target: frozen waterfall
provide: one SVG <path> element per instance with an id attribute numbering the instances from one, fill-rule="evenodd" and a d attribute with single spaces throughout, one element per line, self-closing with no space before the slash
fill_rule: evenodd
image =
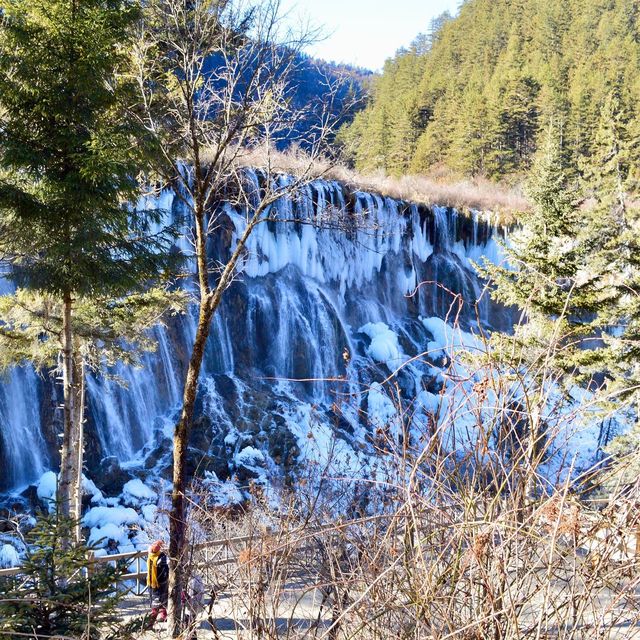
<path id="1" fill-rule="evenodd" d="M 503 311 L 492 305 L 472 265 L 472 261 L 501 260 L 500 241 L 505 232 L 480 213 L 464 215 L 442 207 L 427 208 L 368 193 L 350 191 L 337 182 L 319 180 L 309 184 L 295 200 L 279 200 L 268 213 L 269 218 L 251 235 L 240 276 L 226 294 L 219 314 L 215 317 L 203 372 L 198 411 L 207 420 L 193 445 L 196 451 L 224 456 L 224 437 L 246 429 L 269 446 L 273 412 L 283 416 L 283 398 L 307 403 L 328 417 L 337 398 L 336 383 L 342 394 L 372 380 L 371 338 L 358 329 L 381 322 L 398 336 L 398 352 L 420 352 L 432 339 L 421 318 L 446 317 L 453 302 L 464 305 L 460 317 L 467 328 L 479 319 L 488 326 L 504 324 Z M 142 465 L 155 446 L 165 447 L 179 406 L 189 347 L 194 335 L 195 318 L 189 313 L 154 331 L 158 350 L 143 357 L 143 369 L 117 366 L 109 378 L 89 377 L 87 415 L 91 446 L 88 456 L 92 465 L 109 455 L 129 465 Z M 1 489 L 17 488 L 31 482 L 56 459 L 55 446 L 42 433 L 51 432 L 50 413 L 41 411 L 46 390 L 30 368 L 17 368 L 0 383 L 0 456 L 4 473 L 0 481 Z M 221 204 L 225 222 L 210 243 L 211 257 L 224 261 L 246 225 L 245 212 Z M 176 218 L 184 214 L 179 198 L 168 191 L 141 204 L 165 209 Z M 358 407 L 343 411 L 342 429 L 358 429 Z M 258 189 L 262 177 L 250 174 Z M 189 244 L 183 240 L 179 248 L 187 252 Z M 416 367 L 412 374 L 417 380 L 422 374 Z"/>

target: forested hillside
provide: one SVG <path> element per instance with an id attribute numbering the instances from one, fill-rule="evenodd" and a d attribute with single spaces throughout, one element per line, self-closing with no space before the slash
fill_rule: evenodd
<path id="1" fill-rule="evenodd" d="M 383 169 L 392 174 L 428 172 L 442 166 L 457 174 L 502 178 L 525 173 L 549 125 L 560 132 L 566 163 L 572 172 L 588 173 L 603 132 L 613 123 L 622 128 L 630 151 L 629 162 L 636 167 L 639 151 L 633 142 L 639 134 L 640 60 L 640 4 L 634 0 L 466 0 L 456 18 L 437 21 L 428 36 L 422 36 L 386 63 L 383 74 L 376 82 L 370 104 L 342 134 L 343 143 L 360 171 Z"/>

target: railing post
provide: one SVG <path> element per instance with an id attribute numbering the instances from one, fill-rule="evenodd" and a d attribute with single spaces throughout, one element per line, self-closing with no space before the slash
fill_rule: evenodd
<path id="1" fill-rule="evenodd" d="M 141 569 L 140 560 L 140 555 L 136 555 L 136 595 L 141 595 L 140 586 L 140 572 L 141 574 L 140 567 Z"/>
<path id="2" fill-rule="evenodd" d="M 226 540 L 225 538 L 224 550 L 225 548 L 225 562 L 224 566 L 225 574 L 225 582 L 228 583 L 229 581 L 229 545 L 228 536 Z"/>

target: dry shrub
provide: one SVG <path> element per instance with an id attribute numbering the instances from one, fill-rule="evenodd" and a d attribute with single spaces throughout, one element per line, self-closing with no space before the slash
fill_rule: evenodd
<path id="1" fill-rule="evenodd" d="M 396 199 L 419 204 L 454 207 L 460 210 L 479 210 L 496 214 L 502 223 L 511 223 L 517 214 L 529 210 L 530 206 L 522 191 L 521 187 L 495 183 L 483 178 L 459 179 L 449 174 L 428 176 L 414 175 L 395 177 L 379 172 L 372 174 L 361 174 L 329 159 L 314 158 L 313 163 L 301 149 L 293 148 L 286 152 L 257 148 L 245 151 L 237 161 L 244 166 L 263 167 L 267 164 L 273 172 L 282 172 L 298 176 L 303 174 L 312 177 L 338 181 L 354 189 L 376 193 Z"/>
<path id="2" fill-rule="evenodd" d="M 614 470 L 590 474 L 588 487 L 572 474 L 573 461 L 566 461 L 555 478 L 542 468 L 555 452 L 552 444 L 576 419 L 576 411 L 593 412 L 593 406 L 549 408 L 547 395 L 537 376 L 558 385 L 551 370 L 526 371 L 516 386 L 513 375 L 505 375 L 504 362 L 493 362 L 491 353 L 475 350 L 452 355 L 452 379 L 458 387 L 454 402 L 444 403 L 437 421 L 426 415 L 421 422 L 396 398 L 393 378 L 383 382 L 396 404 L 398 424 L 377 434 L 370 424 L 370 449 L 377 454 L 375 468 L 360 477 L 347 477 L 338 462 L 301 468 L 294 492 L 282 489 L 279 502 L 253 506 L 233 527 L 253 534 L 227 579 L 228 608 L 221 614 L 237 624 L 236 638 L 299 638 L 335 640 L 595 640 L 630 640 L 640 636 L 640 589 L 638 487 L 611 483 L 601 503 L 590 498 L 598 480 L 604 481 Z M 461 447 L 451 446 L 453 431 L 472 416 L 478 436 Z M 213 538 L 222 525 L 204 510 L 199 520 Z M 531 411 L 514 422 L 514 387 L 519 385 L 520 403 Z M 544 414 L 544 434 L 536 416 Z M 464 368 L 474 373 L 465 381 Z"/>

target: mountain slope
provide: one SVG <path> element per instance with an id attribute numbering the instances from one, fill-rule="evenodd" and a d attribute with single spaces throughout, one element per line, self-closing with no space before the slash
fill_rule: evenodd
<path id="1" fill-rule="evenodd" d="M 621 110 L 617 116 L 631 125 L 631 134 L 637 137 L 640 93 L 640 8 L 636 0 L 467 0 L 456 19 L 445 21 L 429 40 L 420 39 L 387 63 L 383 73 L 374 86 L 373 97 L 366 110 L 357 115 L 354 123 L 343 130 L 341 138 L 359 170 L 367 171 L 383 169 L 392 174 L 427 172 L 441 165 L 461 175 L 485 175 L 496 179 L 525 172 L 541 138 L 552 124 L 561 134 L 568 165 L 577 172 L 588 171 L 597 135 L 607 114 L 605 106 L 615 92 Z"/>

